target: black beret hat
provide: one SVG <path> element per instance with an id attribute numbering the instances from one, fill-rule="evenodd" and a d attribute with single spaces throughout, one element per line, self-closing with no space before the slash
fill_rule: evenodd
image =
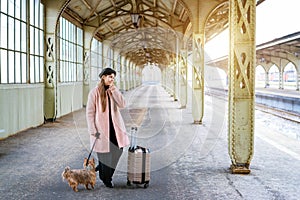
<path id="1" fill-rule="evenodd" d="M 99 75 L 100 79 L 103 75 L 109 75 L 114 74 L 116 77 L 116 71 L 110 68 L 104 68 Z"/>

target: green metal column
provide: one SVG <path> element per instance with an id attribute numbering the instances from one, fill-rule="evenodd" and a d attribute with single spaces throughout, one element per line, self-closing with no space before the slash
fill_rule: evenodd
<path id="1" fill-rule="evenodd" d="M 180 78 L 179 74 L 180 76 L 179 70 L 180 66 L 178 65 L 180 65 L 179 60 L 180 56 L 179 47 L 180 44 L 178 36 L 176 39 L 176 49 L 175 66 L 175 75 L 174 80 L 175 84 L 174 87 L 175 85 L 174 96 L 174 101 L 176 101 L 180 98 L 179 93 L 180 82 Z"/>
<path id="2" fill-rule="evenodd" d="M 137 67 L 135 63 L 133 66 L 133 70 L 132 74 L 133 78 L 133 88 L 136 88 L 137 84 L 137 80 L 136 77 L 137 79 L 136 74 L 136 69 Z"/>
<path id="3" fill-rule="evenodd" d="M 229 111 L 228 124 L 229 153 L 232 163 L 231 167 L 232 173 L 241 173 L 245 174 L 250 173 L 249 165 L 253 155 L 254 121 L 254 99 L 255 63 L 255 16 L 256 0 L 230 0 L 230 14 L 229 18 L 230 30 L 230 41 L 229 64 L 229 96 L 228 107 Z"/>
<path id="4" fill-rule="evenodd" d="M 296 78 L 296 91 L 299 91 L 300 87 L 300 64 L 298 63 L 299 64 L 295 67 L 299 70 L 296 70 L 297 75 Z"/>
<path id="5" fill-rule="evenodd" d="M 137 86 L 140 86 L 142 83 L 142 79 L 141 74 L 142 76 L 142 71 L 141 67 L 137 67 Z"/>
<path id="6" fill-rule="evenodd" d="M 177 101 L 176 86 L 176 80 L 177 82 L 176 77 L 177 65 L 176 60 L 177 59 L 173 58 L 172 65 L 170 69 L 171 69 L 171 75 L 172 79 L 170 80 L 172 80 L 171 89 L 172 91 L 171 96 L 173 97 L 174 101 Z"/>
<path id="7" fill-rule="evenodd" d="M 188 83 L 187 76 L 187 50 L 181 50 L 181 59 L 179 69 L 180 76 L 179 77 L 179 86 L 180 84 L 179 90 L 180 104 L 181 108 L 186 108 L 187 102 L 187 87 Z"/>
<path id="8" fill-rule="evenodd" d="M 174 65 L 172 61 L 169 66 L 166 69 L 166 78 L 167 76 L 166 80 L 167 92 L 171 95 L 169 96 L 174 97 L 174 81 L 175 73 L 173 67 L 174 69 Z"/>
<path id="9" fill-rule="evenodd" d="M 124 75 L 125 75 L 124 79 L 125 83 L 125 91 L 128 91 L 129 89 L 129 64 L 130 64 L 129 60 L 125 58 L 125 70 Z"/>
<path id="10" fill-rule="evenodd" d="M 46 73 L 45 80 L 45 96 L 44 109 L 45 113 L 44 115 L 46 120 L 55 120 L 56 118 L 56 90 L 57 85 L 56 78 L 56 72 L 55 53 L 54 51 L 55 47 L 55 34 L 53 33 L 46 33 L 46 42 L 47 48 L 45 64 L 45 75 Z"/>
<path id="11" fill-rule="evenodd" d="M 90 49 L 84 49 L 84 56 L 83 73 L 83 105 L 86 105 L 89 91 L 90 85 L 90 76 L 91 72 L 90 61 L 91 63 L 90 54 Z"/>
<path id="12" fill-rule="evenodd" d="M 126 90 L 126 86 L 125 88 L 126 85 L 125 80 L 126 74 L 124 73 L 126 73 L 125 69 L 126 71 L 125 64 L 125 57 L 123 56 L 121 56 L 120 63 L 120 81 L 119 79 L 120 85 L 120 89 L 124 91 Z"/>
<path id="13" fill-rule="evenodd" d="M 284 66 L 286 66 L 282 63 L 283 61 L 283 59 L 280 59 L 279 74 L 279 89 L 284 89 L 284 78 L 283 80 Z"/>
<path id="14" fill-rule="evenodd" d="M 129 89 L 131 90 L 133 87 L 133 67 L 134 63 L 132 62 L 130 62 L 129 67 Z"/>
<path id="15" fill-rule="evenodd" d="M 167 88 L 166 85 L 166 68 L 164 67 L 165 68 L 161 68 L 161 77 L 162 85 L 166 91 Z"/>
<path id="16" fill-rule="evenodd" d="M 269 80 L 269 71 L 266 71 L 265 74 L 265 88 L 269 87 L 269 83 L 270 85 Z"/>
<path id="17" fill-rule="evenodd" d="M 173 82 L 174 80 L 173 85 L 173 97 L 174 101 L 178 101 L 178 94 L 179 78 L 178 74 L 179 76 L 179 66 L 177 61 L 177 57 L 175 62 L 174 60 L 174 64 L 173 68 L 174 66 L 173 75 L 174 75 Z"/>
<path id="18" fill-rule="evenodd" d="M 192 113 L 195 125 L 196 124 L 202 124 L 203 115 L 204 111 L 204 34 L 197 33 L 193 33 L 193 62 L 192 83 Z"/>
<path id="19" fill-rule="evenodd" d="M 58 41 L 56 35 L 57 30 L 59 26 L 58 25 L 59 18 L 61 14 L 63 8 L 68 4 L 69 1 L 44 1 L 45 13 L 45 38 L 46 46 L 45 44 L 46 49 L 45 56 L 45 85 L 44 114 L 45 120 L 55 120 L 57 115 L 57 82 L 58 84 L 57 70 L 59 50 L 59 46 L 57 44 Z"/>
<path id="20" fill-rule="evenodd" d="M 83 105 L 86 105 L 88 97 L 88 94 L 90 90 L 90 83 L 91 75 L 90 77 L 91 71 L 91 44 L 93 36 L 93 32 L 95 31 L 95 28 L 86 26 L 84 27 L 83 28 L 84 32 L 83 36 L 84 38 L 84 54 L 83 73 L 84 77 L 83 84 Z"/>

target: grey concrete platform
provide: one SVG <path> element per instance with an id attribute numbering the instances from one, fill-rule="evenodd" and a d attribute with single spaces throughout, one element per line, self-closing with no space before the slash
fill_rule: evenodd
<path id="1" fill-rule="evenodd" d="M 296 98 L 300 99 L 300 91 L 298 91 L 295 89 L 288 88 L 282 89 L 280 89 L 272 87 L 264 88 L 266 87 L 256 87 L 255 89 L 256 93 L 264 94 L 268 94 L 278 96 L 280 96 L 292 98 Z"/>
<path id="2" fill-rule="evenodd" d="M 255 90 L 256 102 L 263 105 L 267 105 L 274 108 L 287 111 L 288 112 L 295 113 L 296 115 L 300 115 L 300 92 L 295 90 L 287 89 L 281 90 L 283 89 L 269 88 L 256 88 Z"/>
<path id="3" fill-rule="evenodd" d="M 98 177 L 95 190 L 85 190 L 83 186 L 79 186 L 79 192 L 73 192 L 66 182 L 62 181 L 61 174 L 66 165 L 72 168 L 81 168 L 83 159 L 89 155 L 89 144 L 85 118 L 85 108 L 59 119 L 53 123 L 48 123 L 41 126 L 24 131 L 16 135 L 0 141 L 0 199 L 7 199 L 156 199 L 222 199 L 295 200 L 300 199 L 300 141 L 298 136 L 300 125 L 256 110 L 255 146 L 254 155 L 250 168 L 252 172 L 248 175 L 231 174 L 229 169 L 231 162 L 228 154 L 227 141 L 227 103 L 218 98 L 207 97 L 205 104 L 205 115 L 202 126 L 193 124 L 190 102 L 186 109 L 180 109 L 178 103 L 158 85 L 145 85 L 134 90 L 124 93 L 128 106 L 122 112 L 129 133 L 130 126 L 138 125 L 138 144 L 151 148 L 151 179 L 149 187 L 145 189 L 140 185 L 126 186 L 127 149 L 125 149 L 113 179 L 115 189 L 105 188 Z"/>

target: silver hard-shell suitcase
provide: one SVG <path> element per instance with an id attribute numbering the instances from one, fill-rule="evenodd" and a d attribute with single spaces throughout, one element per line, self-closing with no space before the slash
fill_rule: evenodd
<path id="1" fill-rule="evenodd" d="M 127 181 L 127 185 L 132 185 L 132 183 L 137 184 L 144 184 L 144 188 L 146 188 L 149 186 L 150 178 L 150 153 L 149 149 L 144 147 L 138 146 L 136 144 L 136 140 L 135 136 L 137 131 L 137 127 L 131 127 L 131 142 L 130 146 L 128 150 L 128 162 Z"/>

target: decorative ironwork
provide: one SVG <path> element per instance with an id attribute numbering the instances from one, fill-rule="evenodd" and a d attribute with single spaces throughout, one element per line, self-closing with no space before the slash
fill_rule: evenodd
<path id="1" fill-rule="evenodd" d="M 229 67 L 230 80 L 229 89 L 229 118 L 228 122 L 229 132 L 229 152 L 232 162 L 231 168 L 233 173 L 250 173 L 249 165 L 252 158 L 253 152 L 254 116 L 254 81 L 255 59 L 255 14 L 256 0 L 230 0 L 230 36 L 231 46 L 230 44 Z"/>
<path id="2" fill-rule="evenodd" d="M 46 46 L 47 44 L 46 55 L 46 59 L 49 61 L 54 61 L 54 56 L 53 51 L 54 53 L 54 47 L 53 38 L 49 36 L 47 39 L 47 43 Z"/>

